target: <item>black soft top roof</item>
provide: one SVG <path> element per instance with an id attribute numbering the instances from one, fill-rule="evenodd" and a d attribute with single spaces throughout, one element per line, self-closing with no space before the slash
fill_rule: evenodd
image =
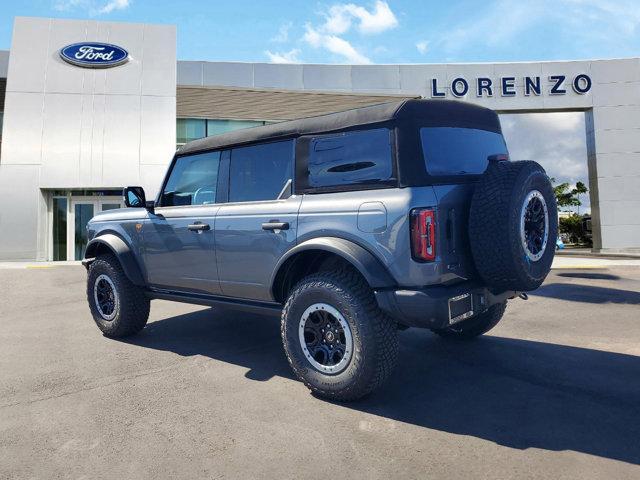
<path id="1" fill-rule="evenodd" d="M 429 126 L 455 126 L 501 132 L 498 117 L 492 110 L 459 101 L 439 100 L 405 99 L 404 100 L 373 105 L 330 114 L 282 122 L 269 125 L 244 129 L 204 138 L 187 143 L 178 150 L 178 155 L 284 138 L 294 138 L 302 135 L 317 134 L 357 129 L 372 125 L 399 125 L 408 127 Z"/>

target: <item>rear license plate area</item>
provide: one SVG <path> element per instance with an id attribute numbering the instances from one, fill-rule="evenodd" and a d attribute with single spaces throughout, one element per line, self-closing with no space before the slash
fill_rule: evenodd
<path id="1" fill-rule="evenodd" d="M 448 299 L 449 319 L 449 324 L 455 324 L 473 316 L 473 299 L 471 293 L 467 293 Z"/>

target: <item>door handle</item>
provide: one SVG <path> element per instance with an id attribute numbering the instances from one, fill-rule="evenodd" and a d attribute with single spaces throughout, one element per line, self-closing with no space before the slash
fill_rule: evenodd
<path id="1" fill-rule="evenodd" d="M 209 224 L 203 223 L 196 223 L 188 225 L 188 229 L 191 231 L 198 231 L 196 232 L 206 231 L 210 229 L 210 228 Z"/>
<path id="2" fill-rule="evenodd" d="M 262 223 L 262 229 L 264 230 L 268 230 L 272 231 L 277 230 L 288 230 L 289 228 L 289 223 L 287 222 L 281 222 L 274 221 L 270 222 Z"/>

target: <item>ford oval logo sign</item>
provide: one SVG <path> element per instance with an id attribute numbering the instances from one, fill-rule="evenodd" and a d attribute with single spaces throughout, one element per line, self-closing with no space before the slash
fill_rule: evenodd
<path id="1" fill-rule="evenodd" d="M 118 46 L 111 44 L 95 42 L 84 42 L 68 45 L 60 50 L 60 55 L 62 59 L 71 64 L 82 67 L 91 68 L 106 68 L 120 65 L 128 61 L 129 55 L 126 50 Z"/>

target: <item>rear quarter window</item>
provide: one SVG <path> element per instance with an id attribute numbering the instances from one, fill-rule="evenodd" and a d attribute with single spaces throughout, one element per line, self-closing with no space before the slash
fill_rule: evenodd
<path id="1" fill-rule="evenodd" d="M 482 174 L 488 165 L 488 157 L 492 155 L 507 154 L 507 148 L 503 136 L 499 133 L 479 129 L 448 127 L 425 127 L 420 129 L 420 135 L 425 165 L 429 175 L 438 176 L 449 175 Z"/>
<path id="2" fill-rule="evenodd" d="M 331 187 L 355 184 L 361 184 L 381 182 L 387 181 L 393 177 L 393 168 L 390 129 L 382 128 L 312 138 L 310 142 L 308 166 L 310 187 Z"/>

